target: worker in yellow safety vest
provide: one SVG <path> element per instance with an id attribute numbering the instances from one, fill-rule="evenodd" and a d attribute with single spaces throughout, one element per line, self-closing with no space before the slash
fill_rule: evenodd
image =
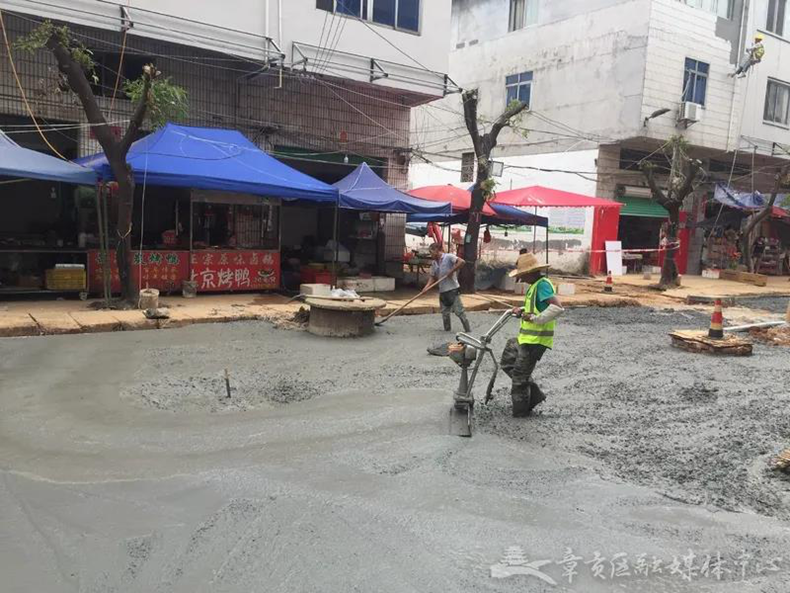
<path id="1" fill-rule="evenodd" d="M 516 269 L 511 272 L 510 276 L 529 284 L 524 306 L 513 309 L 513 313 L 522 317 L 518 337 L 508 341 L 501 359 L 502 370 L 512 378 L 511 397 L 514 417 L 529 416 L 537 405 L 545 400 L 545 395 L 531 378 L 536 366 L 547 350 L 553 348 L 556 320 L 564 311 L 553 284 L 545 275 L 548 265 L 541 265 L 533 254 L 526 253 L 519 256 Z"/>
<path id="2" fill-rule="evenodd" d="M 765 53 L 765 49 L 763 44 L 764 36 L 759 33 L 755 35 L 755 36 L 753 45 L 746 50 L 746 55 L 736 71 L 732 74 L 730 74 L 731 77 L 738 76 L 743 78 L 751 67 L 761 62 Z"/>

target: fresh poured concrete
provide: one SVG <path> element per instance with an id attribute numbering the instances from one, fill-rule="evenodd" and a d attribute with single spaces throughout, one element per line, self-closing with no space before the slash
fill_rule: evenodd
<path id="1" fill-rule="evenodd" d="M 786 593 L 790 572 L 787 479 L 772 474 L 765 465 L 773 451 L 788 444 L 790 349 L 757 345 L 753 358 L 736 360 L 688 354 L 669 348 L 668 329 L 705 327 L 706 315 L 635 308 L 573 310 L 561 320 L 556 350 L 547 354 L 535 374 L 550 397 L 533 419 L 509 418 L 506 378 L 502 377 L 493 406 L 478 409 L 478 428 L 472 440 L 447 436 L 447 415 L 458 369 L 447 359 L 427 356 L 426 347 L 447 340 L 438 315 L 392 319 L 371 338 L 337 341 L 274 328 L 263 322 L 195 326 L 167 331 L 0 339 L 0 590 L 4 592 L 393 591 L 584 591 Z M 539 568 L 495 579 L 490 569 L 513 547 Z M 721 581 L 703 571 L 706 554 L 726 560 Z M 569 550 L 579 559 L 572 585 L 564 576 L 561 562 Z M 497 317 L 483 313 L 470 315 L 476 332 L 481 334 Z M 628 553 L 629 577 L 611 565 Z M 496 340 L 497 351 L 516 330 L 514 322 Z M 638 575 L 642 553 L 653 570 Z M 691 573 L 680 571 L 691 550 Z M 224 370 L 230 377 L 231 397 L 227 398 Z M 664 561 L 661 573 L 651 557 Z"/>

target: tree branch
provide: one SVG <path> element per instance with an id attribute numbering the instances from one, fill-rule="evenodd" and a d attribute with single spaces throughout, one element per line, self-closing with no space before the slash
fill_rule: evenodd
<path id="1" fill-rule="evenodd" d="M 463 103 L 465 124 L 472 140 L 473 145 L 476 157 L 480 157 L 482 153 L 482 144 L 477 121 L 478 113 L 478 94 L 477 90 L 463 92 L 462 99 Z"/>
<path id="2" fill-rule="evenodd" d="M 491 139 L 490 144 L 491 144 L 490 148 L 493 149 L 496 145 L 498 136 L 502 129 L 509 125 L 511 119 L 515 117 L 525 110 L 528 106 L 527 103 L 521 101 L 517 102 L 513 101 L 493 124 L 487 135 Z"/>
<path id="3" fill-rule="evenodd" d="M 677 194 L 678 200 L 681 203 L 694 189 L 694 184 L 701 170 L 700 162 L 695 159 L 689 161 L 687 175 Z"/>
<path id="4" fill-rule="evenodd" d="M 62 44 L 59 38 L 53 34 L 46 43 L 47 48 L 52 52 L 58 64 L 59 71 L 67 78 L 69 85 L 80 101 L 96 138 L 108 156 L 116 150 L 115 139 L 97 102 L 82 67 L 72 56 L 70 49 Z"/>
<path id="5" fill-rule="evenodd" d="M 120 147 L 121 153 L 125 155 L 141 129 L 149 104 L 149 95 L 154 78 L 157 72 L 153 65 L 148 65 L 144 67 L 143 76 L 143 89 L 139 103 L 137 105 L 124 135 L 120 142 Z"/>
<path id="6" fill-rule="evenodd" d="M 654 167 L 651 163 L 644 161 L 640 163 L 640 168 L 645 177 L 654 199 L 660 204 L 663 205 L 669 204 L 670 201 L 664 191 L 661 190 L 655 178 Z"/>
<path id="7" fill-rule="evenodd" d="M 753 216 L 749 222 L 743 234 L 748 239 L 755 228 L 767 218 L 771 213 L 781 189 L 786 184 L 788 175 L 790 175 L 790 165 L 785 165 L 775 178 L 775 182 L 769 202 L 762 208 L 760 212 Z"/>

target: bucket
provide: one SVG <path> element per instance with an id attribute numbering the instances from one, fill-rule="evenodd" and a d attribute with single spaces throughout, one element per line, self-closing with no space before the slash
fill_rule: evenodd
<path id="1" fill-rule="evenodd" d="M 182 294 L 183 298 L 195 298 L 197 294 L 197 285 L 196 281 L 186 280 L 182 282 Z"/>
<path id="2" fill-rule="evenodd" d="M 159 291 L 156 289 L 147 288 L 140 290 L 139 296 L 139 306 L 140 310 L 155 309 L 159 308 Z"/>

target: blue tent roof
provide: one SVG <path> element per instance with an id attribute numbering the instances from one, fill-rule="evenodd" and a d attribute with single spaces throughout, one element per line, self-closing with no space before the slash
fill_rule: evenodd
<path id="1" fill-rule="evenodd" d="M 363 163 L 347 176 L 333 185 L 340 190 L 340 208 L 381 212 L 415 213 L 447 215 L 451 213 L 451 204 L 424 200 L 409 195 L 394 188 L 381 179 L 366 163 Z"/>
<path id="2" fill-rule="evenodd" d="M 488 202 L 488 205 L 496 212 L 497 216 L 488 216 L 484 214 L 481 219 L 482 223 L 502 226 L 509 225 L 524 225 L 544 227 L 548 227 L 548 218 L 529 213 L 514 207 Z M 469 217 L 469 211 L 467 210 L 462 212 L 450 215 L 410 214 L 408 217 L 408 222 L 437 222 L 453 224 L 467 224 Z"/>
<path id="3" fill-rule="evenodd" d="M 22 147 L 14 142 L 4 133 L 0 130 L 0 175 L 4 176 L 36 179 L 84 185 L 94 185 L 96 181 L 96 175 L 92 170 L 52 156 Z"/>
<path id="4" fill-rule="evenodd" d="M 136 182 L 154 185 L 252 194 L 291 200 L 303 200 L 336 203 L 338 196 L 337 189 L 292 168 L 265 153 L 239 132 L 234 130 L 190 127 L 168 123 L 164 128 L 132 144 L 126 159 L 133 171 Z M 79 162 L 93 169 L 103 179 L 113 179 L 112 171 L 103 153 L 80 159 Z"/>

